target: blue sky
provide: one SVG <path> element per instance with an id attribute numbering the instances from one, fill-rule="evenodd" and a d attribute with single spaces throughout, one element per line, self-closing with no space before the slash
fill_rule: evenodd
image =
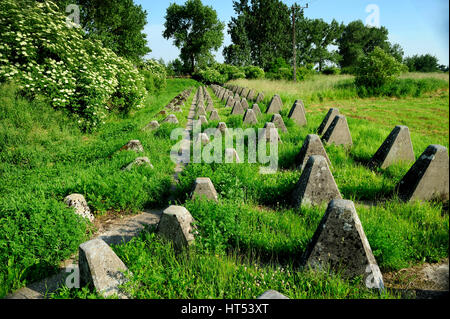
<path id="1" fill-rule="evenodd" d="M 405 56 L 429 53 L 436 56 L 441 64 L 449 65 L 449 2 L 445 0 L 325 0 L 298 1 L 289 0 L 283 0 L 288 6 L 296 2 L 302 6 L 309 2 L 309 8 L 305 10 L 305 15 L 309 18 L 321 18 L 329 23 L 333 18 L 340 22 L 347 23 L 359 19 L 365 22 L 370 13 L 366 13 L 366 7 L 371 4 L 377 5 L 379 9 L 380 24 L 389 30 L 389 40 L 393 43 L 399 43 L 405 51 Z M 148 23 L 145 29 L 149 45 L 152 50 L 148 57 L 157 59 L 162 58 L 167 62 L 178 57 L 179 51 L 173 44 L 171 39 L 167 40 L 162 37 L 164 29 L 164 17 L 168 6 L 174 2 L 182 5 L 186 0 L 167 1 L 163 0 L 135 0 L 135 3 L 140 4 L 147 12 Z M 211 6 L 217 11 L 220 20 L 228 24 L 231 17 L 235 15 L 232 4 L 232 0 L 202 0 L 203 4 Z M 229 45 L 231 41 L 226 28 L 223 46 Z M 216 54 L 217 61 L 223 62 L 222 48 Z"/>

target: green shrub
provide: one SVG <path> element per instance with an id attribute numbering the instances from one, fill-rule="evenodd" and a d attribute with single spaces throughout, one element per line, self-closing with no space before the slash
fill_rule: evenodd
<path id="1" fill-rule="evenodd" d="M 341 70 L 339 68 L 331 66 L 330 66 L 323 68 L 322 73 L 322 74 L 329 75 L 337 75 L 341 73 Z"/>
<path id="2" fill-rule="evenodd" d="M 247 66 L 242 68 L 245 74 L 246 79 L 261 79 L 265 77 L 265 73 L 263 69 L 259 67 L 255 66 Z"/>
<path id="3" fill-rule="evenodd" d="M 114 109 L 121 112 L 126 112 L 132 108 L 141 106 L 146 93 L 143 77 L 131 63 L 115 54 L 111 50 L 103 48 L 99 41 L 85 40 L 81 29 L 67 25 L 65 17 L 54 3 L 47 1 L 43 3 L 20 0 L 3 0 L 0 15 L 0 82 L 11 80 L 17 81 L 22 91 L 32 96 L 39 92 L 47 96 L 53 108 L 66 109 L 73 113 L 80 126 L 86 129 L 92 129 L 98 126 L 107 115 L 108 111 Z"/>
<path id="4" fill-rule="evenodd" d="M 393 57 L 377 46 L 373 51 L 366 56 L 360 59 L 356 72 L 355 82 L 356 86 L 360 88 L 363 87 L 368 90 L 377 89 L 392 82 L 400 75 L 402 71 L 405 71 L 405 66 L 400 63 Z"/>
<path id="5" fill-rule="evenodd" d="M 144 77 L 145 81 L 145 87 L 149 93 L 155 93 L 166 87 L 167 81 L 167 72 L 165 66 L 161 64 L 158 61 L 151 59 L 145 61 L 141 67 L 141 73 Z"/>

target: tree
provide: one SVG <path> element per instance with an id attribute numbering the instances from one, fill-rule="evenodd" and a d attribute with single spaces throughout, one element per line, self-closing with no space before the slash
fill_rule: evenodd
<path id="1" fill-rule="evenodd" d="M 436 72 L 440 70 L 439 68 L 438 59 L 430 54 L 427 54 L 423 55 L 413 55 L 415 56 L 405 58 L 405 64 L 407 65 L 410 72 Z"/>
<path id="2" fill-rule="evenodd" d="M 292 59 L 290 10 L 287 5 L 279 0 L 249 0 L 241 0 L 233 2 L 234 9 L 237 16 L 229 24 L 229 33 L 232 38 L 233 44 L 224 49 L 224 54 L 228 62 L 237 65 L 248 65 L 253 64 L 267 70 L 275 59 L 280 58 L 289 61 Z"/>
<path id="3" fill-rule="evenodd" d="M 337 41 L 339 48 L 340 59 L 339 63 L 342 68 L 352 68 L 356 67 L 358 60 L 374 50 L 376 46 L 389 53 L 390 46 L 388 40 L 388 31 L 385 27 L 377 28 L 365 26 L 361 20 L 357 20 L 349 23 L 348 25 L 344 27 L 341 37 Z"/>
<path id="4" fill-rule="evenodd" d="M 201 0 L 188 0 L 184 5 L 172 4 L 167 8 L 165 19 L 166 19 L 163 35 L 165 39 L 173 38 L 175 46 L 181 49 L 180 57 L 186 67 L 188 66 L 191 73 L 195 73 L 196 63 L 200 60 L 211 57 L 211 50 L 218 50 L 222 44 L 224 37 L 223 32 L 224 28 L 224 24 L 218 20 L 217 13 L 212 7 L 203 5 Z"/>
<path id="5" fill-rule="evenodd" d="M 135 5 L 132 0 L 110 0 L 106 1 L 102 0 L 59 0 L 55 1 L 63 12 L 65 12 L 67 5 L 73 3 L 80 6 L 80 22 L 81 26 L 86 32 L 86 37 L 93 39 L 100 40 L 104 46 L 110 49 L 118 55 L 126 58 L 135 62 L 140 61 L 145 55 L 151 51 L 147 46 L 146 35 L 143 30 L 147 22 L 147 12 L 143 9 L 141 5 Z"/>
<path id="6" fill-rule="evenodd" d="M 318 70 L 321 72 L 326 61 L 335 62 L 338 60 L 336 52 L 330 52 L 328 48 L 331 45 L 336 44 L 336 41 L 340 36 L 342 32 L 343 26 L 339 24 L 335 19 L 329 24 L 321 19 L 315 19 L 313 20 L 309 20 L 305 29 L 307 29 L 302 31 L 307 33 L 309 36 L 309 40 L 312 45 L 310 47 L 309 54 L 311 58 L 310 62 L 318 64 Z"/>

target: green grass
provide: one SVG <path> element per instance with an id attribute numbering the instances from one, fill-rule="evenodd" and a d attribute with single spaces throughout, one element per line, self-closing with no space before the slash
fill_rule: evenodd
<path id="1" fill-rule="evenodd" d="M 143 109 L 138 110 L 127 116 L 112 115 L 96 133 L 84 134 L 73 124 L 69 115 L 53 110 L 40 96 L 31 102 L 17 95 L 13 84 L 0 85 L 0 174 L 2 178 L 0 191 L 0 297 L 28 283 L 42 278 L 56 270 L 59 263 L 77 251 L 78 245 L 89 237 L 91 226 L 75 216 L 63 203 L 64 197 L 72 193 L 80 193 L 84 195 L 92 212 L 97 216 L 114 212 L 125 214 L 138 212 L 145 208 L 164 207 L 167 203 L 172 180 L 174 164 L 170 159 L 169 153 L 173 143 L 167 135 L 145 132 L 140 129 L 153 119 L 161 120 L 162 116 L 157 114 L 170 100 L 186 88 L 198 86 L 197 82 L 190 80 L 168 80 L 167 89 L 156 96 L 149 96 Z M 138 156 L 148 156 L 155 169 L 138 167 L 129 172 L 120 170 Z M 138 155 L 132 151 L 117 151 L 131 139 L 140 139 L 146 152 Z M 174 128 L 169 124 L 163 124 L 162 130 Z"/>

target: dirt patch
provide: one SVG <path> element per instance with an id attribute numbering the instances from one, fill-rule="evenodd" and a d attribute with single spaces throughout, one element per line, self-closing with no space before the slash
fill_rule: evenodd
<path id="1" fill-rule="evenodd" d="M 449 291 L 449 262 L 448 258 L 436 264 L 429 264 L 427 263 L 409 268 L 402 269 L 395 272 L 383 273 L 383 279 L 386 287 L 390 288 L 405 289 L 437 290 L 444 291 Z"/>

